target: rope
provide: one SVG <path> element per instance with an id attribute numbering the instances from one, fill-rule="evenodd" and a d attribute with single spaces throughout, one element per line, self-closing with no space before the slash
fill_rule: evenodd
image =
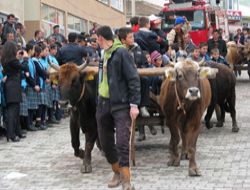
<path id="1" fill-rule="evenodd" d="M 175 92 L 177 99 L 178 105 L 177 110 L 182 110 L 184 114 L 185 116 L 186 114 L 186 113 L 185 109 L 183 105 L 183 103 L 181 103 L 177 90 L 176 83 L 175 84 Z"/>

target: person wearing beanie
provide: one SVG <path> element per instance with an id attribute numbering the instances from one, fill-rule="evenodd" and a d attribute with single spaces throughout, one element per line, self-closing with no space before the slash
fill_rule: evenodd
<path id="1" fill-rule="evenodd" d="M 180 49 L 184 50 L 184 35 L 188 33 L 191 29 L 190 23 L 187 21 L 186 17 L 177 17 L 175 21 L 175 25 L 173 29 L 168 33 L 167 38 L 169 45 L 175 44 L 176 43 Z"/>
<path id="2" fill-rule="evenodd" d="M 162 77 L 160 76 L 151 76 L 149 77 L 150 83 L 150 90 L 151 90 L 153 94 L 158 95 L 160 94 L 160 89 L 162 81 Z M 153 51 L 155 52 L 152 52 L 150 56 L 151 58 L 152 64 L 148 67 L 153 68 L 158 67 L 162 67 L 162 55 L 157 51 Z"/>
<path id="3" fill-rule="evenodd" d="M 155 50 L 155 51 L 151 53 L 151 57 L 152 63 L 155 67 L 161 67 L 162 63 L 162 56 L 159 52 Z"/>

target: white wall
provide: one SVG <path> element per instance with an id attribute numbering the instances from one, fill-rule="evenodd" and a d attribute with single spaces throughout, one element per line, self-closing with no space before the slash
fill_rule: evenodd
<path id="1" fill-rule="evenodd" d="M 24 17 L 25 21 L 35 21 L 40 20 L 40 0 L 24 0 L 24 6 L 25 12 Z"/>
<path id="2" fill-rule="evenodd" d="M 15 15 L 19 20 L 19 22 L 23 23 L 24 21 L 24 0 L 0 0 L 0 12 L 7 14 L 11 14 L 11 13 Z"/>

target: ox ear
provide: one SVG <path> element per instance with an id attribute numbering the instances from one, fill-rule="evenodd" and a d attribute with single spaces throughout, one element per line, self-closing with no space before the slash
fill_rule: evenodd
<path id="1" fill-rule="evenodd" d="M 171 67 L 168 67 L 165 71 L 165 75 L 168 80 L 175 81 L 176 77 L 176 73 L 175 68 Z"/>
<path id="2" fill-rule="evenodd" d="M 201 78 L 207 78 L 212 79 L 216 77 L 216 72 L 217 74 L 219 70 L 216 68 L 205 67 L 201 67 L 199 71 L 200 77 Z"/>

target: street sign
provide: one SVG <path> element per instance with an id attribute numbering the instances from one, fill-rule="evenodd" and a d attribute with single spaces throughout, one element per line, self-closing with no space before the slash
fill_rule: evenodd
<path id="1" fill-rule="evenodd" d="M 240 21 L 242 18 L 242 12 L 241 11 L 233 10 L 227 10 L 227 14 L 229 22 L 230 21 Z"/>

